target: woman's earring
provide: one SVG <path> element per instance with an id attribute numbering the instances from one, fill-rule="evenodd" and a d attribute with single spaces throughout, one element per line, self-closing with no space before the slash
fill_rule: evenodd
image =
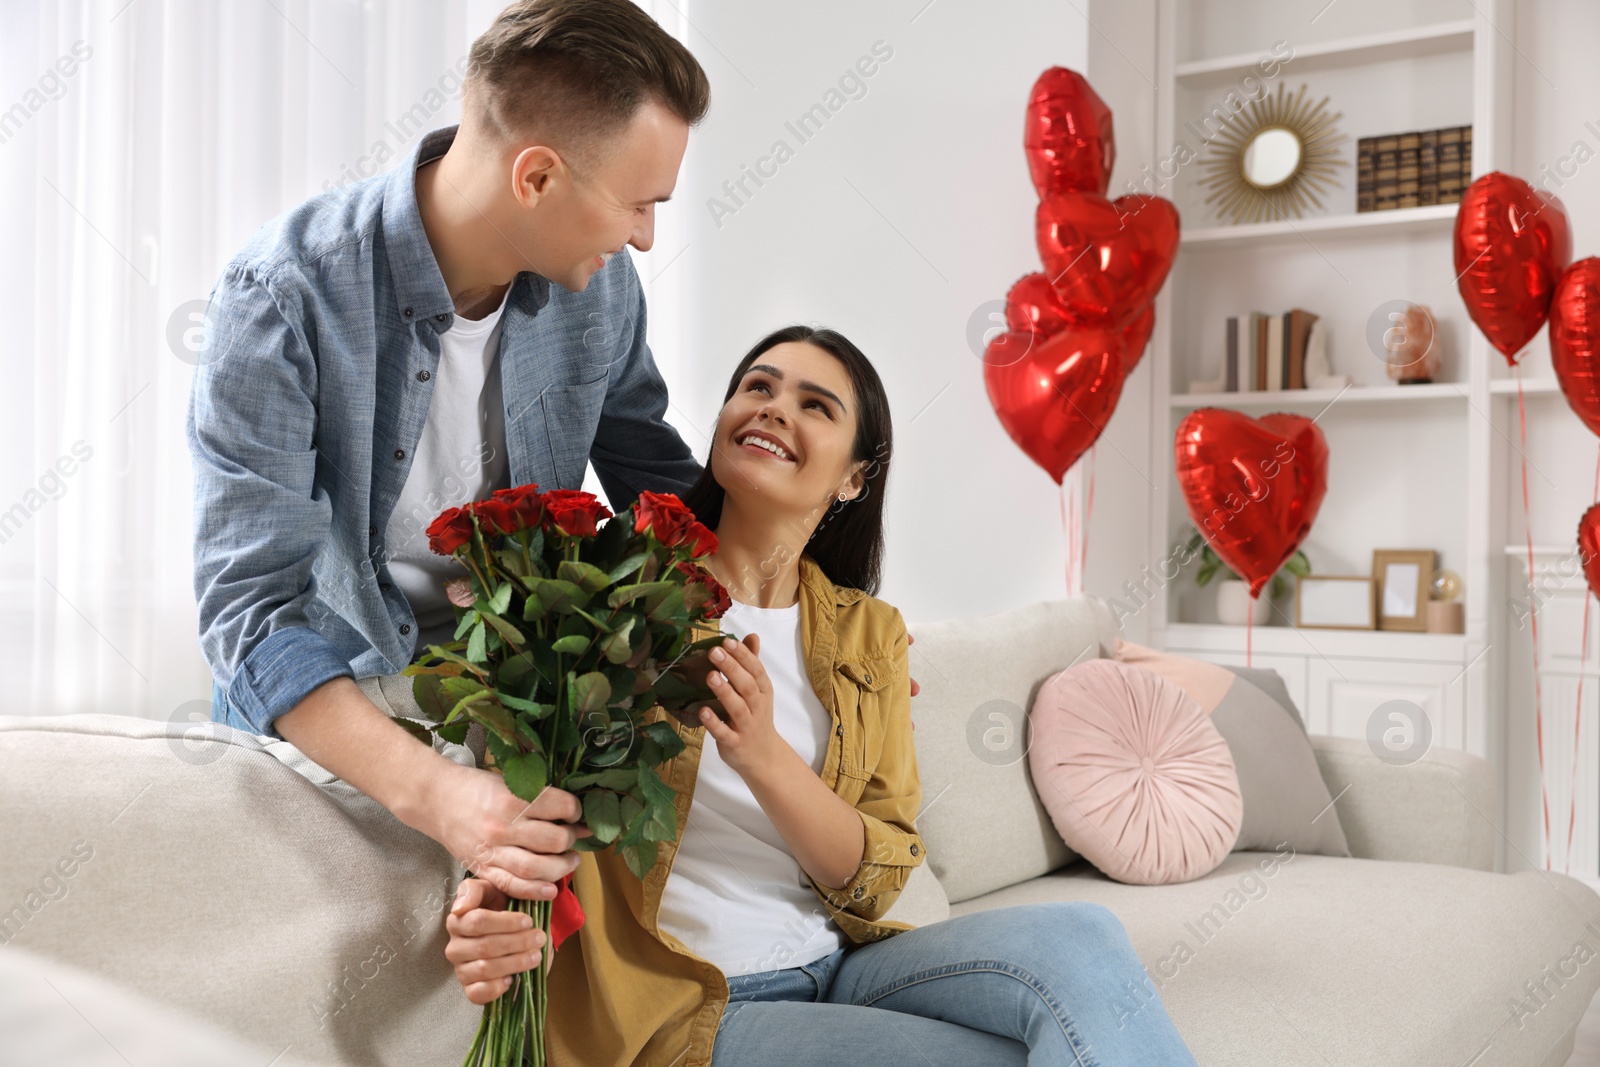
<path id="1" fill-rule="evenodd" d="M 846 496 L 842 491 L 839 495 L 838 499 L 842 502 L 846 501 Z"/>

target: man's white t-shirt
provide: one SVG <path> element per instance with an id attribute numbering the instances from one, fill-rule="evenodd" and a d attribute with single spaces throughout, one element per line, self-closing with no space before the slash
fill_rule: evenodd
<path id="1" fill-rule="evenodd" d="M 740 776 L 722 760 L 715 738 L 705 737 L 691 807 L 663 893 L 658 918 L 660 928 L 676 936 L 692 952 L 718 966 L 728 977 L 798 966 L 828 955 L 849 941 L 829 917 L 788 846 Z M 722 633 L 739 638 L 753 632 L 760 635 L 760 659 L 773 684 L 775 729 L 815 771 L 820 773 L 833 725 L 806 672 L 799 623 L 799 604 L 781 608 L 760 608 L 735 601 L 721 620 Z"/>
<path id="2" fill-rule="evenodd" d="M 457 560 L 431 552 L 426 534 L 427 526 L 446 508 L 489 497 L 495 489 L 508 488 L 509 464 L 507 460 L 499 354 L 503 316 L 512 286 L 508 286 L 497 309 L 477 321 L 456 315 L 450 329 L 440 335 L 441 351 L 426 419 L 404 487 L 386 527 L 389 572 L 414 611 L 419 631 L 416 649 L 451 640 L 456 625 L 454 611 L 443 590 L 446 580 L 467 576 L 467 571 Z"/>

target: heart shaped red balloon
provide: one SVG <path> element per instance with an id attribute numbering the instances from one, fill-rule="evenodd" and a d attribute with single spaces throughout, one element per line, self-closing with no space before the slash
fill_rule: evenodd
<path id="1" fill-rule="evenodd" d="M 1163 198 L 1134 193 L 1111 201 L 1093 193 L 1059 193 L 1042 200 L 1036 212 L 1036 240 L 1045 271 L 1070 320 L 1076 323 L 1107 323 L 1121 328 L 1141 314 L 1163 285 L 1178 250 L 1179 216 L 1174 206 Z"/>
<path id="2" fill-rule="evenodd" d="M 1600 434 L 1600 258 L 1589 257 L 1572 264 L 1560 277 L 1554 292 L 1549 313 L 1549 341 L 1555 374 L 1570 407 L 1593 433 Z"/>
<path id="3" fill-rule="evenodd" d="M 1043 273 L 1035 272 L 1020 278 L 1007 294 L 1006 309 L 1007 324 L 1010 329 L 1047 338 L 1071 325 L 1070 315 Z M 1155 320 L 1153 301 L 1123 329 L 1124 355 L 1124 376 L 1130 375 L 1142 357 L 1153 331 Z"/>
<path id="4" fill-rule="evenodd" d="M 1087 191 L 1103 195 L 1108 186 L 1115 155 L 1111 111 L 1080 74 L 1067 68 L 1053 67 L 1041 74 L 1030 93 L 1025 122 L 1024 146 L 1033 183 L 1041 199 L 1055 192 Z"/>
<path id="5" fill-rule="evenodd" d="M 1545 322 L 1557 281 L 1571 259 L 1571 236 L 1564 208 L 1558 199 L 1517 177 L 1493 171 L 1475 180 L 1463 195 L 1455 220 L 1453 246 L 1457 285 L 1471 318 L 1511 365 Z"/>
<path id="6" fill-rule="evenodd" d="M 1255 420 L 1234 410 L 1201 407 L 1182 419 L 1175 438 L 1175 471 L 1193 523 L 1223 562 L 1248 583 L 1253 598 L 1295 552 L 1312 527 L 1325 493 L 1328 457 L 1326 441 L 1315 422 L 1297 414 L 1272 413 Z"/>
<path id="7" fill-rule="evenodd" d="M 988 395 L 1001 423 L 1016 444 L 1060 484 L 1066 472 L 1099 437 L 1115 409 L 1124 377 L 1121 331 L 1105 326 L 1068 326 L 1048 337 L 1023 330 L 1009 330 L 996 336 L 986 348 L 984 374 Z"/>
<path id="8" fill-rule="evenodd" d="M 1600 598 L 1600 504 L 1596 504 L 1587 509 L 1581 518 L 1578 527 L 1578 541 L 1581 565 L 1591 592 Z"/>
<path id="9" fill-rule="evenodd" d="M 1154 300 L 1145 309 L 1130 322 L 1124 331 L 1125 365 L 1125 373 L 1130 375 L 1140 360 L 1147 346 L 1155 325 Z"/>

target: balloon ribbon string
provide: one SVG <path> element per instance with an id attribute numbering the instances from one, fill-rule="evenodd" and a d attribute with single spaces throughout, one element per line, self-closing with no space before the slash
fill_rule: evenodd
<path id="1" fill-rule="evenodd" d="M 1060 506 L 1061 520 L 1064 538 L 1066 543 L 1066 555 L 1064 580 L 1066 596 L 1073 596 L 1072 581 L 1074 546 L 1070 520 L 1068 516 L 1067 503 L 1068 488 L 1065 478 L 1059 488 L 1058 501 Z"/>
<path id="2" fill-rule="evenodd" d="M 1091 518 L 1094 499 L 1096 446 L 1091 446 L 1089 454 L 1089 482 L 1081 532 L 1081 547 L 1078 572 L 1081 577 L 1086 574 L 1086 562 L 1089 527 Z"/>
<path id="3" fill-rule="evenodd" d="M 1569 829 L 1567 841 L 1564 873 L 1570 873 L 1572 846 L 1576 816 L 1576 780 L 1583 699 L 1584 668 L 1586 659 L 1590 608 L 1590 591 L 1585 585 L 1581 644 L 1577 678 L 1577 700 L 1575 709 L 1572 771 L 1569 780 Z M 1600 452 L 1597 457 L 1592 503 L 1600 503 Z"/>
<path id="4" fill-rule="evenodd" d="M 1256 597 L 1252 595 L 1247 607 L 1246 618 L 1247 650 L 1247 660 L 1246 665 L 1248 669 L 1253 666 L 1252 651 L 1252 636 L 1253 610 Z"/>
<path id="5" fill-rule="evenodd" d="M 1540 779 L 1544 837 L 1545 867 L 1551 870 L 1550 851 L 1551 844 L 1548 787 L 1546 779 L 1542 721 L 1542 686 L 1540 676 L 1539 645 L 1536 598 L 1533 594 L 1535 578 L 1531 532 L 1531 513 L 1529 501 L 1526 452 L 1527 446 L 1524 392 L 1520 363 L 1514 363 L 1518 388 L 1517 393 L 1519 421 L 1521 490 L 1523 503 L 1529 591 L 1529 613 L 1531 633 L 1531 648 L 1534 679 L 1536 736 Z"/>

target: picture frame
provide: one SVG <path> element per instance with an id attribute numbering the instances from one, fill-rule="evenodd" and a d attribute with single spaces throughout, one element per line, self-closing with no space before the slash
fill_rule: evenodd
<path id="1" fill-rule="evenodd" d="M 1435 565 L 1435 552 L 1431 549 L 1375 549 L 1373 555 L 1372 579 L 1377 607 L 1377 630 L 1422 632 L 1426 630 L 1427 603 Z"/>
<path id="2" fill-rule="evenodd" d="M 1295 611 L 1295 627 L 1355 630 L 1372 630 L 1376 628 L 1375 598 L 1373 580 L 1366 576 L 1333 576 L 1309 575 L 1299 578 L 1296 588 Z"/>

